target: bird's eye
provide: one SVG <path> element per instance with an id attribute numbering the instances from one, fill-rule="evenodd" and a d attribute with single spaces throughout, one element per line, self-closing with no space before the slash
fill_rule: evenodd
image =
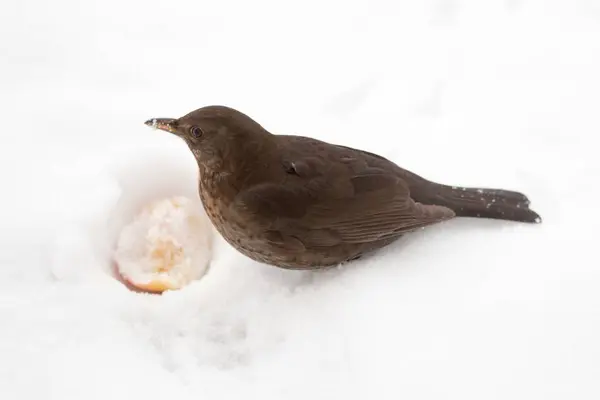
<path id="1" fill-rule="evenodd" d="M 192 126 L 194 127 L 191 127 L 190 132 L 193 137 L 197 139 L 201 137 L 203 134 L 203 133 L 202 129 L 196 126 Z"/>

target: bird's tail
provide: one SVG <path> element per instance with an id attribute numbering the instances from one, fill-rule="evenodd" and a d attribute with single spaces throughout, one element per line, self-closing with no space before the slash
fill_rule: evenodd
<path id="1" fill-rule="evenodd" d="M 476 188 L 441 185 L 436 183 L 429 182 L 425 184 L 422 183 L 411 189 L 411 196 L 415 201 L 425 204 L 432 204 L 444 206 L 453 210 L 457 216 L 462 217 L 488 218 L 533 223 L 541 223 L 541 217 L 535 212 L 529 208 L 530 201 L 524 194 L 513 191 L 498 189 Z"/>

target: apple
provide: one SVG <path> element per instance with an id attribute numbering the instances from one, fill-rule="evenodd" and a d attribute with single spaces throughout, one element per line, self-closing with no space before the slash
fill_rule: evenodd
<path id="1" fill-rule="evenodd" d="M 204 276 L 208 269 L 212 255 L 212 242 L 213 228 L 199 201 L 179 196 L 154 201 L 143 208 L 128 225 L 124 226 L 119 235 L 114 255 L 116 277 L 132 290 L 150 293 L 162 293 L 169 290 L 178 290 Z"/>

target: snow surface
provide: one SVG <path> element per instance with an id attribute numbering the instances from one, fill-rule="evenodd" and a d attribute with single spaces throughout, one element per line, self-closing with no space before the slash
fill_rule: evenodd
<path id="1" fill-rule="evenodd" d="M 254 1 L 13 0 L 3 3 L 0 30 L 0 165 L 1 199 L 0 390 L 2 399 L 457 399 L 600 399 L 600 265 L 598 261 L 600 92 L 600 7 L 597 0 L 274 1 Z M 120 228 L 132 217 L 136 204 L 162 196 L 195 194 L 194 162 L 181 140 L 143 125 L 149 117 L 176 117 L 207 104 L 224 104 L 243 110 L 274 132 L 302 134 L 377 152 L 426 177 L 449 184 L 498 187 L 524 191 L 545 220 L 540 226 L 462 218 L 421 231 L 372 256 L 341 269 L 324 272 L 288 272 L 249 261 L 218 239 L 210 273 L 184 290 L 159 296 L 132 293 L 110 276 L 110 253 Z"/>

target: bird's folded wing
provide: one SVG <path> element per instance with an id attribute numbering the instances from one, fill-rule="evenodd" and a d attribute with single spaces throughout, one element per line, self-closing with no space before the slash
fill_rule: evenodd
<path id="1" fill-rule="evenodd" d="M 415 203 L 411 198 L 406 184 L 396 176 L 384 172 L 355 175 L 341 181 L 314 183 L 303 185 L 289 185 L 261 184 L 240 193 L 231 207 L 259 226 L 272 237 L 296 237 L 307 246 L 332 244 L 336 242 L 353 243 L 365 243 L 397 236 L 453 217 L 455 212 L 445 207 Z"/>

